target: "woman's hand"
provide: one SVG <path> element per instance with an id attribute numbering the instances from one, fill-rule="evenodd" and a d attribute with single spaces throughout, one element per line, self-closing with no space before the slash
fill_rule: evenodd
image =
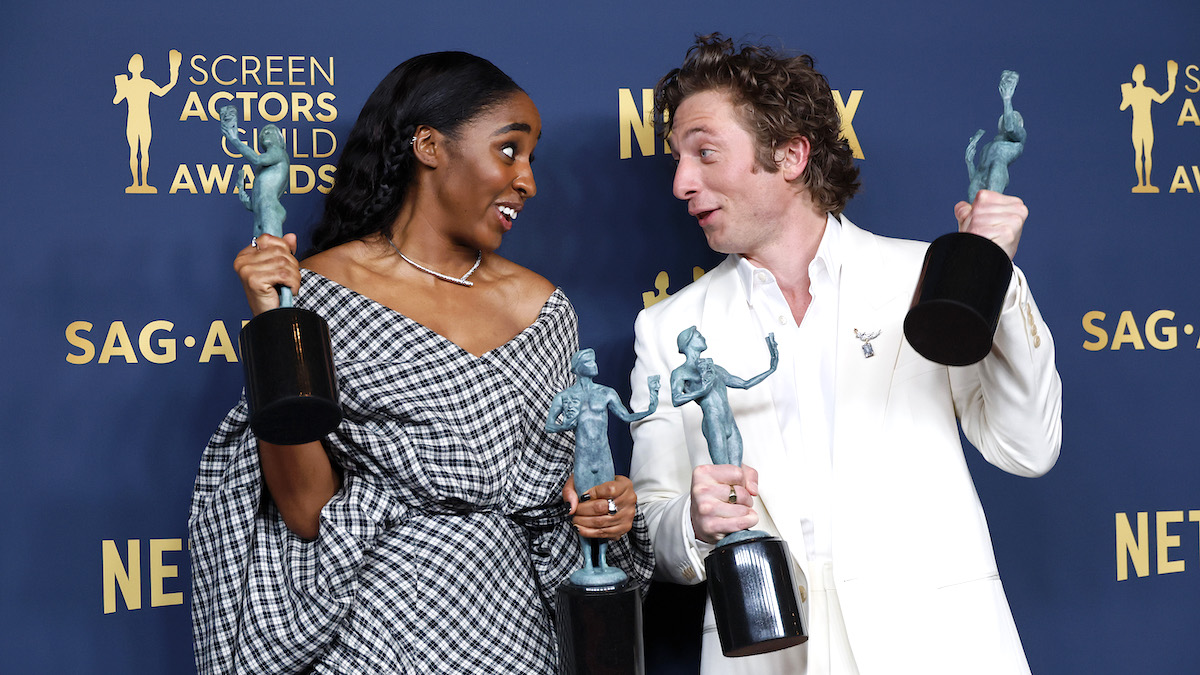
<path id="1" fill-rule="evenodd" d="M 256 243 L 246 247 L 235 257 L 234 268 L 242 282 L 253 316 L 280 307 L 277 286 L 286 286 L 292 289 L 293 294 L 297 293 L 300 285 L 300 267 L 295 255 L 297 235 L 289 233 L 280 238 L 265 234 L 257 237 Z"/>
<path id="2" fill-rule="evenodd" d="M 563 487 L 563 498 L 570 506 L 570 514 L 574 517 L 572 522 L 583 537 L 616 540 L 631 530 L 636 512 L 637 499 L 629 477 L 617 476 L 614 480 L 597 485 L 581 497 L 576 493 L 573 474 Z M 610 513 L 609 499 L 616 506 L 616 513 Z"/>

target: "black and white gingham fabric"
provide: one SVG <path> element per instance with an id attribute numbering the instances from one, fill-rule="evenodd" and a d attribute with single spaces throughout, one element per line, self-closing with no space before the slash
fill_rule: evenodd
<path id="1" fill-rule="evenodd" d="M 335 462 L 344 468 L 344 488 L 323 508 L 318 539 L 306 542 L 288 531 L 265 492 L 244 401 L 227 416 L 204 451 L 191 508 L 194 642 L 199 673 L 555 673 L 557 656 L 552 616 L 555 587 L 581 563 L 580 547 L 561 498 L 561 487 L 571 470 L 571 435 L 544 433 L 544 417 L 554 394 L 570 384 L 569 357 L 577 347 L 576 316 L 565 296 L 556 290 L 533 325 L 502 347 L 477 358 L 413 321 L 307 270 L 298 303 L 325 316 L 331 327 L 345 421 L 325 442 Z M 610 561 L 645 583 L 653 567 L 646 527 L 639 513 L 633 531 L 610 548 Z"/>

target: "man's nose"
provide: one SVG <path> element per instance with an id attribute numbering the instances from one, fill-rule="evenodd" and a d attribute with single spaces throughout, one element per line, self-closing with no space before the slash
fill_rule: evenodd
<path id="1" fill-rule="evenodd" d="M 695 172 L 688 162 L 681 160 L 677 164 L 673 181 L 673 193 L 675 197 L 681 200 L 688 200 L 696 191 L 696 179 Z"/>

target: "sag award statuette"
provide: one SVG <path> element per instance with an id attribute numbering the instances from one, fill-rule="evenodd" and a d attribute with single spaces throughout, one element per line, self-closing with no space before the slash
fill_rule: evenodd
<path id="1" fill-rule="evenodd" d="M 778 650 L 802 643 L 808 640 L 803 623 L 801 603 L 792 573 L 792 561 L 786 542 L 763 531 L 744 530 L 725 536 L 705 560 L 708 588 L 723 654 L 730 657 L 754 655 Z M 695 326 L 681 331 L 676 342 L 686 361 L 671 373 L 672 403 L 676 408 L 694 400 L 702 409 L 702 431 L 713 463 L 741 466 L 743 446 L 727 396 L 728 387 L 747 389 L 760 383 L 776 370 L 778 362 L 778 349 L 772 333 L 766 339 L 771 358 L 769 370 L 747 380 L 732 375 L 709 359 L 699 357 L 708 345 Z"/>
<path id="2" fill-rule="evenodd" d="M 583 552 L 583 567 L 570 575 L 557 591 L 557 616 L 561 674 L 566 675 L 641 675 L 644 671 L 641 600 L 639 588 L 621 569 L 608 566 L 606 560 L 607 540 L 580 536 Z M 592 381 L 598 372 L 593 349 L 583 349 L 572 355 L 572 370 L 577 374 L 577 382 L 556 395 L 549 410 L 545 427 L 549 433 L 575 430 L 574 480 L 576 492 L 581 496 L 599 484 L 613 480 L 615 473 L 607 435 L 609 411 L 627 423 L 645 418 L 657 409 L 659 376 L 649 377 L 650 405 L 647 411 L 633 414 L 624 406 L 615 390 Z M 609 513 L 616 513 L 616 503 L 608 500 Z"/>
<path id="3" fill-rule="evenodd" d="M 951 233 L 938 238 L 929 247 L 910 309 L 904 321 L 904 334 L 916 351 L 928 359 L 945 365 L 960 366 L 973 364 L 984 358 L 990 350 L 1012 274 L 1012 262 L 1003 250 L 989 239 L 970 233 Z M 1003 193 L 1009 181 L 1008 165 L 1022 154 L 1026 136 L 1021 114 L 1013 109 L 1012 99 L 1019 77 L 1015 71 L 1002 72 L 999 88 L 1004 107 L 996 136 L 981 150 L 978 168 L 974 163 L 976 145 L 985 132 L 980 129 L 970 140 L 965 154 L 970 181 L 968 197 L 973 203 L 980 188 Z"/>
<path id="4" fill-rule="evenodd" d="M 252 429 L 257 437 L 272 443 L 290 445 L 318 440 L 337 427 L 341 420 L 328 326 L 323 318 L 311 311 L 293 307 L 291 289 L 280 287 L 280 308 L 259 314 L 242 329 L 239 338 Z M 244 176 L 239 197 L 244 206 L 254 214 L 254 237 L 264 234 L 283 237 L 282 225 L 287 214 L 278 200 L 290 180 L 289 161 L 282 134 L 275 125 L 264 126 L 258 139 L 262 152 L 257 152 L 239 139 L 237 112 L 233 106 L 221 108 L 221 128 L 227 142 L 258 170 L 251 190 L 249 176 Z"/>

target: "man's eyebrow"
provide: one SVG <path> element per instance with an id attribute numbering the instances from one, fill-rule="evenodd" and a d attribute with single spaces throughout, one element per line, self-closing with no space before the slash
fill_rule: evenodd
<path id="1" fill-rule="evenodd" d="M 712 135 L 712 131 L 706 126 L 702 124 L 693 126 L 683 130 L 680 137 L 685 139 L 696 134 L 707 134 Z M 672 136 L 675 136 L 679 129 L 672 129 Z"/>

